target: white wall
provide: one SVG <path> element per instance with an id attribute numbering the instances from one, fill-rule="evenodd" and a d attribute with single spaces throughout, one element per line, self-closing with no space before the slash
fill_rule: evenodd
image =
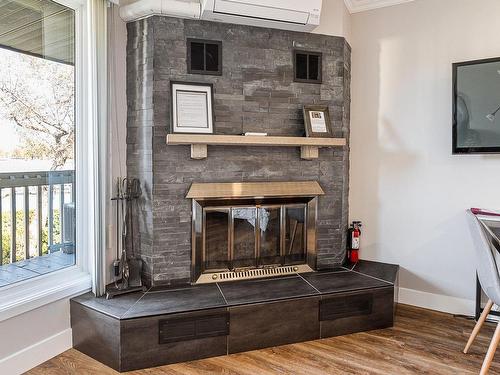
<path id="1" fill-rule="evenodd" d="M 321 12 L 320 25 L 312 32 L 315 33 L 336 36 L 341 36 L 346 38 L 349 43 L 351 39 L 351 16 L 343 0 L 322 0 L 322 10 Z"/>
<path id="2" fill-rule="evenodd" d="M 108 56 L 109 63 L 108 72 L 109 79 L 108 81 L 110 93 L 108 105 L 109 126 L 110 130 L 109 135 L 109 166 L 110 172 L 108 182 L 108 202 L 110 202 L 107 208 L 108 220 L 107 247 L 106 257 L 107 271 L 106 283 L 114 282 L 113 273 L 113 262 L 117 258 L 116 249 L 116 205 L 110 201 L 111 197 L 116 194 L 116 182 L 118 177 L 126 177 L 127 173 L 126 168 L 126 131 L 127 111 L 126 88 L 127 77 L 126 76 L 126 50 L 127 38 L 126 23 L 119 18 L 118 7 L 113 5 L 108 8 L 108 41 L 109 45 Z"/>
<path id="3" fill-rule="evenodd" d="M 72 344 L 69 308 L 69 299 L 65 299 L 44 306 L 4 321 L 0 322 L 0 374 L 11 375 L 20 374 L 62 352 L 70 348 Z"/>
<path id="4" fill-rule="evenodd" d="M 452 92 L 452 62 L 500 56 L 500 2 L 496 0 L 417 0 L 406 4 L 352 15 L 352 92 L 350 218 L 363 220 L 362 258 L 401 264 L 400 280 L 402 301 L 445 311 L 471 313 L 475 289 L 474 260 L 464 210 L 472 206 L 500 208 L 500 156 L 451 156 Z"/>

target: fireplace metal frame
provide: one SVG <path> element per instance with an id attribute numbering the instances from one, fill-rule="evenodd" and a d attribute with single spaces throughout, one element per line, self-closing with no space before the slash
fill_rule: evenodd
<path id="1" fill-rule="evenodd" d="M 192 245 L 191 278 L 193 283 L 221 281 L 221 279 L 232 279 L 228 277 L 220 277 L 225 273 L 237 275 L 244 275 L 240 278 L 262 277 L 261 273 L 241 272 L 266 268 L 281 268 L 274 272 L 268 272 L 268 276 L 277 276 L 291 273 L 311 271 L 316 269 L 316 230 L 318 197 L 314 196 L 291 197 L 271 198 L 256 197 L 241 199 L 192 199 Z M 211 210 L 223 210 L 228 210 L 228 246 L 229 268 L 225 269 L 212 269 L 208 271 L 204 270 L 206 247 L 204 232 L 206 225 L 206 211 Z M 255 266 L 235 269 L 232 263 L 234 256 L 234 218 L 231 208 L 256 208 L 255 241 Z M 280 208 L 280 264 L 261 264 L 260 247 L 259 208 L 276 208 Z M 285 207 L 300 206 L 305 205 L 304 231 L 305 237 L 305 262 L 285 264 L 285 227 L 286 223 L 285 216 Z"/>

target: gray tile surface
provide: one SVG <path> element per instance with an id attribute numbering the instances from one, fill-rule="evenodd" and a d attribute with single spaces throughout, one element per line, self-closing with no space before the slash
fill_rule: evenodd
<path id="1" fill-rule="evenodd" d="M 353 270 L 367 275 L 381 279 L 387 281 L 391 283 L 395 283 L 399 269 L 398 265 L 377 262 L 361 260 L 354 266 Z"/>
<path id="2" fill-rule="evenodd" d="M 224 299 L 216 284 L 210 284 L 171 290 L 149 292 L 128 310 L 122 317 L 124 319 L 134 318 L 139 317 L 201 310 L 226 306 Z"/>
<path id="3" fill-rule="evenodd" d="M 368 288 L 374 288 L 388 286 L 392 286 L 392 284 L 363 274 L 351 271 L 347 271 L 345 272 L 323 272 L 309 273 L 301 275 L 304 279 L 321 293 L 335 293 L 353 291 Z"/>
<path id="4" fill-rule="evenodd" d="M 346 268 L 335 268 L 328 271 L 314 272 L 305 274 L 282 277 L 235 281 L 215 284 L 195 285 L 191 287 L 149 290 L 145 293 L 135 293 L 116 297 L 110 300 L 102 298 L 95 298 L 90 292 L 72 299 L 75 302 L 118 319 L 132 319 L 141 317 L 195 311 L 216 308 L 251 304 L 325 294 L 339 293 L 374 288 L 393 286 L 391 282 L 382 280 L 364 273 L 350 270 Z M 378 273 L 383 276 L 387 274 L 391 277 L 397 276 L 398 266 L 388 265 L 382 263 L 365 261 L 358 263 L 363 272 Z"/>
<path id="5" fill-rule="evenodd" d="M 139 292 L 118 296 L 108 300 L 103 297 L 96 298 L 91 292 L 87 293 L 72 299 L 73 301 L 110 316 L 119 319 L 123 317 L 127 311 L 143 297 L 145 293 Z"/>
<path id="6" fill-rule="evenodd" d="M 262 302 L 300 297 L 318 294 L 317 291 L 298 276 L 290 276 L 290 277 L 262 279 L 256 280 L 250 280 L 222 283 L 218 284 L 224 296 L 229 305 L 249 304 Z"/>

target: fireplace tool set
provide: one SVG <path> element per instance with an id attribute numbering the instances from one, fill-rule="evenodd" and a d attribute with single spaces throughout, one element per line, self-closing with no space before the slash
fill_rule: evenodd
<path id="1" fill-rule="evenodd" d="M 144 290 L 141 278 L 142 265 L 142 261 L 136 254 L 135 249 L 136 245 L 135 230 L 136 224 L 134 212 L 138 212 L 138 199 L 141 195 L 140 181 L 137 179 L 119 178 L 117 182 L 117 195 L 111 199 L 116 202 L 116 239 L 117 257 L 113 264 L 115 281 L 114 287 L 107 287 L 106 299 L 110 299 L 116 296 Z"/>

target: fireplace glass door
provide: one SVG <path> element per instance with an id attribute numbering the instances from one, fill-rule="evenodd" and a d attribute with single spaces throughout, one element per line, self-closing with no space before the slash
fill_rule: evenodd
<path id="1" fill-rule="evenodd" d="M 251 267 L 256 267 L 256 235 L 257 209 L 254 207 L 239 207 L 231 209 L 232 217 L 233 221 L 232 240 L 233 249 L 232 254 L 232 269 Z"/>
<path id="2" fill-rule="evenodd" d="M 288 205 L 284 207 L 284 229 L 285 233 L 284 248 L 285 264 L 296 264 L 306 262 L 304 249 L 306 248 L 306 243 L 305 239 L 306 235 L 306 204 L 298 204 L 296 205 Z"/>
<path id="3" fill-rule="evenodd" d="M 266 206 L 258 208 L 259 218 L 259 261 L 260 265 L 273 265 L 275 264 L 280 265 L 282 261 L 281 256 L 281 206 L 273 206 L 265 207 Z"/>
<path id="4" fill-rule="evenodd" d="M 230 208 L 207 208 L 205 211 L 204 220 L 205 224 L 204 229 L 204 246 L 205 250 L 204 259 L 205 269 L 218 270 L 222 270 L 229 269 L 229 261 L 228 257 L 229 241 L 230 228 L 229 224 L 230 212 Z"/>
<path id="5" fill-rule="evenodd" d="M 283 204 L 249 206 L 203 207 L 203 267 L 202 272 L 212 272 L 269 266 L 279 266 L 300 264 L 306 262 L 306 232 L 307 204 L 299 203 Z"/>

